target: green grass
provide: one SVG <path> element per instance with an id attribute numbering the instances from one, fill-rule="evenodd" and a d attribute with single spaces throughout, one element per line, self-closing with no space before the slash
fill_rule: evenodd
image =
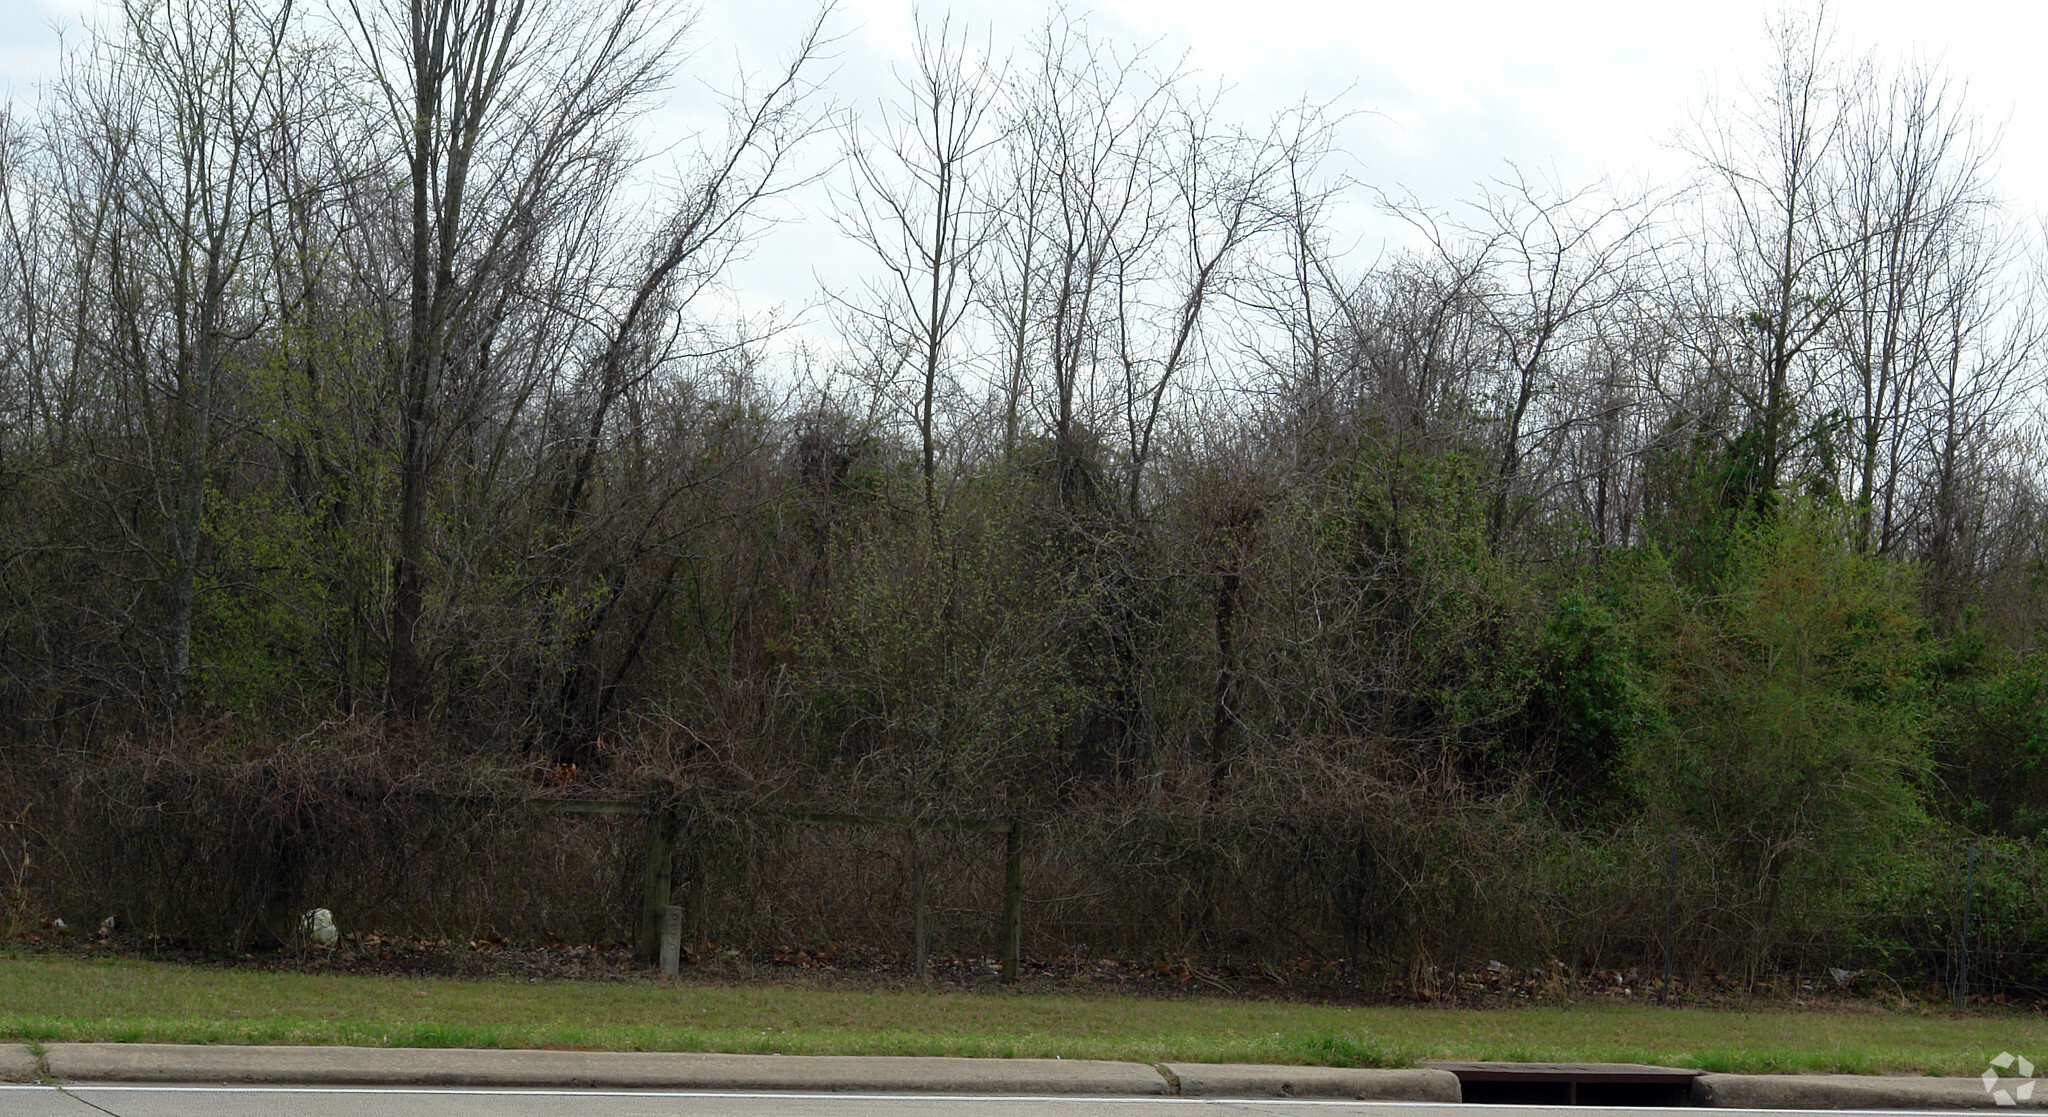
<path id="1" fill-rule="evenodd" d="M 2037 1013 L 1736 1010 L 1595 1004 L 1480 1010 L 1409 1007 L 1338 1007 L 1202 998 L 822 989 L 776 985 L 734 986 L 423 979 L 213 970 L 128 960 L 85 961 L 32 956 L 0 959 L 0 1040 L 36 1042 L 90 1041 L 463 1047 L 545 1047 L 620 1050 L 942 1055 L 1400 1066 L 1431 1058 L 1531 1061 L 1630 1061 L 1738 1072 L 1981 1073 L 1989 1057 L 2008 1050 L 2048 1063 L 2048 1023 Z"/>

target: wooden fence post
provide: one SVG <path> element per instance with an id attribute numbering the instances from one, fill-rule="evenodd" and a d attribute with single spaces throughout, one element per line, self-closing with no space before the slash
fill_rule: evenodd
<path id="1" fill-rule="evenodd" d="M 1022 827 L 1019 819 L 1013 817 L 1009 822 L 1005 839 L 1006 855 L 1005 879 L 1001 936 L 1001 982 L 1008 984 L 1018 981 L 1021 943 L 1022 895 Z"/>
<path id="2" fill-rule="evenodd" d="M 678 824 L 675 807 L 668 794 L 658 793 L 650 799 L 646 812 L 646 853 L 635 956 L 644 964 L 654 964 L 660 957 L 664 916 L 671 902 Z"/>

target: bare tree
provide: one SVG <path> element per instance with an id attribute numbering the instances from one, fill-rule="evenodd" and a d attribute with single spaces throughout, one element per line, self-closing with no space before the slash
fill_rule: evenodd
<path id="1" fill-rule="evenodd" d="M 133 0 L 121 9 L 119 34 L 99 40 L 58 89 L 66 110 L 52 139 L 91 168 L 73 178 L 93 191 L 69 249 L 98 264 L 106 300 L 79 321 L 95 323 L 74 340 L 79 355 L 121 373 L 121 392 L 131 403 L 156 483 L 154 496 L 164 529 L 164 646 L 159 678 L 160 700 L 175 710 L 192 667 L 192 644 L 207 499 L 222 394 L 241 345 L 262 328 L 267 314 L 245 275 L 260 254 L 262 160 L 280 132 L 295 123 L 281 115 L 278 91 L 295 80 L 285 62 L 292 37 L 293 7 L 242 0 Z"/>
<path id="2" fill-rule="evenodd" d="M 1017 395 L 1035 395 L 1051 429 L 1053 464 L 1062 504 L 1070 505 L 1099 490 L 1103 478 L 1095 441 L 1115 410 L 1102 406 L 1098 366 L 1116 359 L 1114 284 L 1120 266 L 1149 253 L 1160 234 L 1165 211 L 1158 187 L 1158 161 L 1175 78 L 1153 73 L 1141 51 L 1128 58 L 1089 36 L 1084 24 L 1058 17 L 1040 31 L 1011 98 L 1008 194 L 1000 199 L 1002 251 L 991 264 L 1004 300 L 992 307 L 1010 345 L 1011 387 Z M 1036 393 L 1021 382 L 1026 369 L 1041 367 L 1051 382 Z"/>
<path id="3" fill-rule="evenodd" d="M 1844 232 L 1845 249 L 1834 263 L 1842 305 L 1835 332 L 1843 373 L 1842 401 L 1854 453 L 1847 489 L 1857 503 L 1857 547 L 1886 553 L 1900 542 L 1901 491 L 1916 414 L 1953 371 L 1954 331 L 1969 320 L 2003 261 L 1989 226 L 1993 205 L 1985 181 L 1989 151 L 1959 110 L 1948 84 L 1927 68 L 1910 68 L 1886 79 L 1873 61 L 1860 71 L 1845 143 L 1845 174 L 1832 199 L 1832 219 Z"/>
<path id="4" fill-rule="evenodd" d="M 1212 101 L 1177 100 L 1154 147 L 1154 189 L 1165 196 L 1154 233 L 1113 256 L 1115 354 L 1122 375 L 1121 412 L 1126 439 L 1126 502 L 1134 519 L 1142 512 L 1143 478 L 1169 398 L 1205 354 L 1204 327 L 1214 305 L 1236 297 L 1253 269 L 1237 267 L 1249 245 L 1290 227 L 1284 183 L 1297 187 L 1309 150 L 1320 145 L 1315 134 L 1327 125 L 1309 108 L 1279 117 L 1271 134 L 1259 136 L 1221 126 Z"/>
<path id="5" fill-rule="evenodd" d="M 594 736 L 624 678 L 640 661 L 695 543 L 688 533 L 719 514 L 689 507 L 691 493 L 745 471 L 766 431 L 743 424 L 690 426 L 673 414 L 718 398 L 743 411 L 759 341 L 743 323 L 723 328 L 704 324 L 698 301 L 751 238 L 764 206 L 803 179 L 788 172 L 791 154 L 818 131 L 825 112 L 814 107 L 812 72 L 824 43 L 828 6 L 820 8 L 781 66 L 756 85 L 743 76 L 727 103 L 724 133 L 701 147 L 664 215 L 595 290 L 582 292 L 593 326 L 568 399 L 564 467 L 552 487 L 551 543 L 537 552 L 549 614 L 550 647 L 562 671 L 544 716 L 557 755 L 573 759 Z M 694 385 L 676 375 L 679 368 L 732 376 L 731 384 Z M 588 585 L 596 599 L 577 609 L 571 584 Z M 617 633 L 609 648 L 601 646 L 600 634 Z"/>
<path id="6" fill-rule="evenodd" d="M 1412 204 L 1396 210 L 1424 233 L 1448 266 L 1469 258 L 1486 276 L 1478 286 L 1478 309 L 1498 346 L 1500 376 L 1484 393 L 1495 455 L 1488 533 L 1497 547 L 1535 503 L 1524 490 L 1526 482 L 1540 492 L 1550 484 L 1542 469 L 1528 478 L 1531 441 L 1553 442 L 1583 417 L 1560 411 L 1568 397 L 1559 393 L 1560 383 L 1587 372 L 1573 365 L 1597 363 L 1593 345 L 1612 313 L 1641 309 L 1629 302 L 1643 257 L 1651 250 L 1649 206 L 1605 197 L 1594 187 L 1570 191 L 1541 188 L 1517 170 L 1482 193 L 1472 217 L 1440 218 Z"/>
<path id="7" fill-rule="evenodd" d="M 1567 424 L 1561 433 L 1559 482 L 1569 493 L 1565 524 L 1587 524 L 1595 548 L 1626 547 L 1640 542 L 1646 497 L 1647 459 L 1667 452 L 1667 442 L 1689 438 L 1692 430 L 1682 422 L 1684 391 L 1670 381 L 1687 382 L 1686 348 L 1679 322 L 1657 298 L 1658 281 L 1643 282 L 1629 306 L 1604 316 L 1595 323 L 1569 378 L 1560 387 Z"/>
<path id="8" fill-rule="evenodd" d="M 2038 368 L 2048 334 L 2040 312 L 2041 278 L 2037 271 L 2021 274 L 2007 257 L 2016 246 L 1979 228 L 1945 262 L 1950 272 L 1918 342 L 1929 352 L 1914 361 L 1921 376 L 1908 456 L 1916 483 L 1910 511 L 1897 518 L 1916 528 L 1927 569 L 1926 599 L 1933 615 L 1947 625 L 1957 623 L 1973 591 L 1991 574 L 1985 560 L 2003 526 L 1993 523 L 1991 513 L 2013 476 L 2027 474 L 2034 459 L 2030 435 L 2015 419 L 2030 373 Z"/>
<path id="9" fill-rule="evenodd" d="M 761 207 L 793 185 L 786 171 L 790 154 L 816 131 L 819 115 L 810 111 L 808 99 L 814 92 L 809 73 L 825 43 L 822 32 L 831 7 L 824 4 L 800 36 L 785 65 L 758 89 L 740 88 L 728 102 L 725 135 L 705 147 L 675 192 L 677 200 L 646 239 L 639 260 L 620 286 L 629 294 L 622 307 L 602 315 L 597 347 L 584 372 L 589 388 L 586 428 L 572 442 L 576 452 L 559 505 L 565 529 L 579 514 L 613 408 L 636 382 L 677 355 L 676 324 L 708 286 L 715 283 L 748 240 Z"/>
<path id="10" fill-rule="evenodd" d="M 394 553 L 388 696 L 397 711 L 415 711 L 423 698 L 426 669 L 420 627 L 430 569 L 428 507 L 441 455 L 451 371 L 485 360 L 488 321 L 534 261 L 537 247 L 564 207 L 580 203 L 612 173 L 626 124 L 645 96 L 668 80 L 684 25 L 666 5 L 631 0 L 590 11 L 555 0 L 345 0 L 344 19 L 358 57 L 382 94 L 388 138 L 404 160 L 408 185 L 405 312 L 390 352 L 399 403 L 399 493 Z"/>
<path id="11" fill-rule="evenodd" d="M 1842 138 L 1839 70 L 1832 58 L 1829 29 L 1823 8 L 1810 15 L 1782 14 L 1769 32 L 1774 53 L 1768 81 L 1733 118 L 1704 121 L 1695 139 L 1695 153 L 1725 210 L 1720 234 L 1727 254 L 1727 293 L 1736 303 L 1725 309 L 1742 369 L 1726 369 L 1729 384 L 1746 406 L 1754 447 L 1753 498 L 1766 506 L 1774 499 L 1785 464 L 1799 439 L 1797 405 L 1815 383 L 1812 361 L 1840 306 L 1835 259 L 1845 248 L 1845 235 L 1827 216 L 1839 173 Z"/>
<path id="12" fill-rule="evenodd" d="M 987 128 L 998 86 L 987 57 L 970 58 L 965 31 L 955 40 L 948 20 L 935 27 L 918 22 L 915 73 L 899 78 L 904 100 L 884 110 L 879 122 L 866 125 L 850 114 L 842 126 L 854 182 L 839 204 L 841 229 L 870 250 L 886 274 L 857 308 L 916 371 L 913 421 L 919 436 L 926 516 L 936 517 L 935 473 L 936 401 L 947 374 L 954 340 L 971 308 L 971 275 L 980 246 L 988 235 L 981 164 L 998 140 Z"/>
<path id="13" fill-rule="evenodd" d="M 1323 109 L 1305 104 L 1292 113 L 1296 121 L 1317 126 L 1297 128 L 1282 146 L 1278 179 L 1284 183 L 1269 201 L 1279 241 L 1261 269 L 1255 261 L 1252 280 L 1237 293 L 1237 298 L 1251 313 L 1242 349 L 1279 382 L 1279 396 L 1292 414 L 1289 423 L 1302 435 L 1325 428 L 1332 415 L 1333 350 L 1331 346 L 1333 317 L 1342 318 L 1338 303 L 1344 288 L 1329 243 L 1329 216 L 1347 183 L 1343 179 L 1327 180 L 1320 168 L 1334 146 L 1337 123 Z"/>

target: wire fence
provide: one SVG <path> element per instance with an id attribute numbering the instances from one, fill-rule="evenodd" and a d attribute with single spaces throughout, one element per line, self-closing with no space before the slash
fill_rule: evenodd
<path id="1" fill-rule="evenodd" d="M 1436 835 L 1370 831 L 1343 819 L 1324 826 L 1219 826 L 1178 816 L 1076 811 L 1023 821 L 1018 945 L 1028 971 L 1156 971 L 1214 980 L 1331 981 L 1425 997 L 1576 994 L 1672 999 L 1728 990 L 1798 994 L 1846 991 L 1957 1002 L 2048 999 L 2048 859 L 2024 842 L 1953 837 L 1867 852 L 1846 869 L 1799 850 L 1691 835 L 1560 836 L 1497 849 Z M 815 966 L 911 967 L 920 938 L 932 963 L 968 973 L 999 967 L 1006 927 L 1006 834 L 879 824 L 859 816 L 774 816 L 702 810 L 680 818 L 661 899 L 682 909 L 688 952 Z M 289 860 L 288 904 L 330 908 L 344 928 L 468 943 L 632 945 L 648 905 L 648 825 L 634 814 L 570 815 L 510 807 L 433 813 L 433 824 L 364 844 L 304 842 Z M 208 860 L 204 835 L 142 849 L 68 854 L 31 826 L 0 830 L 0 895 L 10 935 L 38 935 L 57 919 L 90 931 L 109 914 L 125 929 L 170 941 L 231 937 L 255 926 L 254 909 L 279 902 L 276 879 L 195 876 L 232 860 Z"/>

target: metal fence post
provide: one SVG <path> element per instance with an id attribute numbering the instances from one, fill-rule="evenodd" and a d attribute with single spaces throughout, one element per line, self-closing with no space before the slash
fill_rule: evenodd
<path id="1" fill-rule="evenodd" d="M 1956 1006 L 1959 1010 L 1965 1007 L 1968 987 L 1968 952 L 1970 932 L 1971 912 L 1976 864 L 1976 844 L 1970 846 L 1965 891 L 1956 987 Z"/>
<path id="2" fill-rule="evenodd" d="M 664 916 L 671 903 L 678 824 L 675 808 L 667 795 L 650 796 L 646 809 L 646 859 L 643 872 L 636 951 L 636 956 L 642 963 L 651 964 L 659 960 Z"/>
<path id="3" fill-rule="evenodd" d="M 916 976 L 921 980 L 928 980 L 928 944 L 926 918 L 925 871 L 923 855 L 921 848 L 922 838 L 915 830 L 909 832 L 913 845 L 912 859 L 914 926 L 914 965 Z"/>
<path id="4" fill-rule="evenodd" d="M 1009 985 L 1018 981 L 1021 946 L 1022 886 L 1022 828 L 1020 820 L 1013 816 L 1006 832 L 1006 856 L 1001 949 L 1001 981 Z"/>
<path id="5" fill-rule="evenodd" d="M 1667 876 L 1668 903 L 1667 908 L 1667 920 L 1664 938 L 1664 954 L 1663 981 L 1660 990 L 1660 1003 L 1668 1004 L 1672 979 L 1673 957 L 1675 929 L 1675 914 L 1677 903 L 1677 885 L 1678 843 L 1674 835 L 1668 861 Z"/>
<path id="6" fill-rule="evenodd" d="M 664 910 L 661 929 L 660 958 L 661 969 L 664 974 L 672 977 L 678 975 L 680 960 L 680 945 L 682 918 L 682 908 L 675 905 L 667 905 Z"/>

